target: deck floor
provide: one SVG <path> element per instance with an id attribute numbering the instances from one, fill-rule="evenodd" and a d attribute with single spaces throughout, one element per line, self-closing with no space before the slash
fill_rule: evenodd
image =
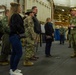
<path id="1" fill-rule="evenodd" d="M 45 50 L 45 44 L 42 45 L 42 47 L 39 47 L 37 52 L 37 56 L 39 56 L 39 59 L 36 61 L 33 62 L 35 63 L 34 66 L 29 67 L 23 66 L 22 62 L 23 64 L 23 60 L 22 58 L 19 64 L 19 69 L 21 69 L 23 74 L 24 75 L 76 75 L 76 58 L 70 58 L 70 56 L 73 52 L 73 49 L 72 48 L 68 48 L 68 43 L 66 43 L 63 45 L 59 45 L 59 42 L 54 42 L 52 46 L 51 52 L 53 57 L 49 58 L 45 57 L 44 51 L 45 53 L 44 48 Z M 9 75 L 9 66 L 0 66 L 0 75 Z"/>

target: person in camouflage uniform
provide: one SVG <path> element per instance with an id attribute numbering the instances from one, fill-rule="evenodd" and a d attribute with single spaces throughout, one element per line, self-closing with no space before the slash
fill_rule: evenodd
<path id="1" fill-rule="evenodd" d="M 61 28 L 59 29 L 60 35 L 60 44 L 64 44 L 64 43 L 65 37 L 64 39 L 65 35 L 65 30 L 61 24 Z"/>
<path id="2" fill-rule="evenodd" d="M 35 42 L 35 35 L 36 37 L 34 30 L 34 25 L 32 17 L 34 16 L 34 15 L 31 9 L 28 9 L 26 14 L 28 15 L 26 19 L 24 20 L 25 32 L 25 37 L 26 35 L 25 42 L 25 52 L 23 65 L 26 66 L 30 66 L 34 64 L 34 63 L 30 61 L 30 59 L 34 54 L 35 46 L 34 48 Z"/>
<path id="3" fill-rule="evenodd" d="M 0 59 L 0 65 L 7 65 L 9 63 L 8 60 L 8 56 L 11 50 L 10 48 L 9 35 L 10 29 L 9 31 L 8 20 L 9 10 L 6 10 L 5 13 L 5 15 L 1 21 L 3 26 L 3 33 L 4 33 L 2 37 L 2 45 Z"/>
<path id="4" fill-rule="evenodd" d="M 71 38 L 73 47 L 74 50 L 74 54 L 71 56 L 72 58 L 76 57 L 76 8 L 72 8 L 74 9 L 71 9 L 71 12 L 70 10 L 72 17 L 70 21 L 71 34 L 72 40 Z"/>

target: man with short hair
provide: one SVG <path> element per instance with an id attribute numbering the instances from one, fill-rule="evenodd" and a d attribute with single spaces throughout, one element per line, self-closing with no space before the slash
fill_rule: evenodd
<path id="1" fill-rule="evenodd" d="M 39 37 L 40 35 L 40 45 L 41 43 L 41 27 L 39 22 L 37 18 L 37 16 L 38 10 L 36 6 L 33 6 L 32 9 L 33 14 L 34 12 L 34 17 L 32 18 L 34 22 L 34 31 L 36 34 L 36 51 L 38 48 Z M 38 59 L 40 57 L 36 57 L 34 53 L 33 59 L 34 57 L 34 59 Z"/>
<path id="2" fill-rule="evenodd" d="M 71 58 L 75 58 L 76 56 L 76 8 L 72 8 L 74 9 L 71 9 L 70 14 L 71 12 L 72 18 L 70 21 L 71 34 L 72 39 L 71 42 L 72 40 L 73 50 L 74 48 L 74 53 L 71 57 Z"/>

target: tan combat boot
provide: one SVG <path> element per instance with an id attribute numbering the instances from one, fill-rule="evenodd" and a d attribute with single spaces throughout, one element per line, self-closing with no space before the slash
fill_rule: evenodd
<path id="1" fill-rule="evenodd" d="M 24 61 L 23 64 L 25 66 L 33 66 L 35 64 L 33 62 L 29 61 Z"/>
<path id="2" fill-rule="evenodd" d="M 71 54 L 71 58 L 76 58 L 76 50 L 72 56 Z"/>
<path id="3" fill-rule="evenodd" d="M 0 62 L 0 65 L 4 66 L 9 65 L 9 62 Z"/>
<path id="4" fill-rule="evenodd" d="M 0 57 L 0 65 L 3 66 L 9 65 L 9 61 L 7 60 L 3 60 L 1 56 Z"/>

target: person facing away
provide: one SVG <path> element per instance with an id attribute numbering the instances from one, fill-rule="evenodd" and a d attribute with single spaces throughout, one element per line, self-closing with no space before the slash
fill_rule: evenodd
<path id="1" fill-rule="evenodd" d="M 43 21 L 41 24 L 41 33 L 44 34 L 45 34 L 45 27 L 44 29 L 45 23 Z"/>
<path id="2" fill-rule="evenodd" d="M 51 49 L 53 39 L 54 40 L 53 36 L 54 38 L 54 33 L 53 24 L 51 23 L 51 19 L 49 18 L 46 19 L 45 30 L 46 40 L 45 53 L 46 57 L 50 57 L 51 55 Z"/>
<path id="3" fill-rule="evenodd" d="M 41 22 L 41 31 L 42 39 L 42 43 L 45 43 L 45 29 L 44 26 L 45 28 L 45 23 L 43 22 Z"/>
<path id="4" fill-rule="evenodd" d="M 12 48 L 12 50 L 10 60 L 10 73 L 9 71 L 10 75 L 24 75 L 20 72 L 22 71 L 18 69 L 18 65 L 21 57 L 22 55 L 22 45 L 20 39 L 22 37 L 21 34 L 23 34 L 25 32 L 23 19 L 20 15 L 19 12 L 20 14 L 21 10 L 20 4 L 16 3 L 10 3 L 11 7 L 10 10 L 9 21 L 10 33 L 9 38 Z"/>

